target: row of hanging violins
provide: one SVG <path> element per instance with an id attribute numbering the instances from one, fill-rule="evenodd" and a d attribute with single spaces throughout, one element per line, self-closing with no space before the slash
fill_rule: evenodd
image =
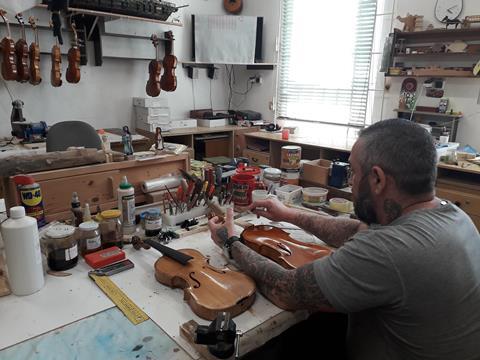
<path id="1" fill-rule="evenodd" d="M 34 17 L 30 16 L 28 21 L 32 28 L 34 33 L 34 42 L 28 47 L 26 39 L 25 26 L 22 14 L 17 14 L 15 17 L 21 26 L 22 37 L 15 43 L 12 37 L 6 11 L 0 8 L 0 15 L 5 23 L 7 30 L 7 36 L 2 39 L 1 44 L 1 51 L 3 56 L 1 70 L 2 76 L 5 80 L 16 81 L 23 83 L 28 82 L 33 85 L 38 85 L 42 80 L 40 69 L 40 52 L 38 30 Z M 70 83 L 78 83 L 80 80 L 80 55 L 79 42 L 75 25 L 73 22 L 71 25 L 74 36 L 74 41 L 68 52 L 68 65 L 66 73 L 66 80 Z M 51 53 L 52 64 L 51 73 L 51 86 L 58 87 L 62 85 L 62 78 L 61 53 L 57 38 L 56 42 L 52 48 Z"/>
<path id="2" fill-rule="evenodd" d="M 172 92 L 176 90 L 177 86 L 177 79 L 175 75 L 175 69 L 177 66 L 177 59 L 173 54 L 173 33 L 170 31 L 165 33 L 165 39 L 162 39 L 167 42 L 165 48 L 165 55 L 162 62 L 160 59 L 159 52 L 159 45 L 160 39 L 154 34 L 150 37 L 155 48 L 156 58 L 149 63 L 149 78 L 146 85 L 146 92 L 149 96 L 156 97 L 160 95 L 161 90 L 168 92 Z M 163 64 L 163 73 L 161 76 L 162 66 Z"/>

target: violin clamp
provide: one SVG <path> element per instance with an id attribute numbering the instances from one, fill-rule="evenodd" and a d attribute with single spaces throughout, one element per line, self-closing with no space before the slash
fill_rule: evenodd
<path id="1" fill-rule="evenodd" d="M 241 332 L 236 330 L 236 324 L 231 318 L 231 314 L 227 312 L 220 312 L 215 320 L 210 325 L 206 326 L 198 325 L 195 331 L 195 343 L 200 344 L 208 345 L 209 352 L 213 355 L 221 359 L 226 359 L 231 357 L 235 353 L 238 358 L 238 342 Z"/>

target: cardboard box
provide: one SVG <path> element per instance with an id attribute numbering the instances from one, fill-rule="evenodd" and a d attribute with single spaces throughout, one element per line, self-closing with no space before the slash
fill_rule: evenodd
<path id="1" fill-rule="evenodd" d="M 154 116 L 166 116 L 170 117 L 170 109 L 167 107 L 154 107 L 156 108 L 151 107 L 135 106 L 135 111 L 137 116 L 145 117 Z"/>
<path id="2" fill-rule="evenodd" d="M 133 100 L 133 105 L 137 106 L 154 108 L 163 107 L 168 107 L 168 99 L 166 98 L 152 98 L 134 97 Z"/>
<path id="3" fill-rule="evenodd" d="M 197 120 L 195 119 L 179 119 L 175 120 L 171 120 L 169 124 L 172 130 L 173 129 L 177 129 L 188 128 L 197 127 Z"/>
<path id="4" fill-rule="evenodd" d="M 161 123 L 149 123 L 137 120 L 136 123 L 136 128 L 137 128 L 154 133 L 155 133 L 157 127 L 159 127 L 165 132 L 172 130 L 170 123 L 165 124 Z"/>
<path id="5" fill-rule="evenodd" d="M 303 163 L 303 172 L 302 179 L 316 184 L 323 185 L 328 185 L 328 181 L 332 162 L 329 160 L 321 159 L 310 161 Z"/>

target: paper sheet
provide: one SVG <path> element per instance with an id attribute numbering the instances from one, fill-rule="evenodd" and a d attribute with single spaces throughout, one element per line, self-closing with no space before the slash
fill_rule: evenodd
<path id="1" fill-rule="evenodd" d="M 203 15 L 195 15 L 195 61 L 205 63 L 234 64 L 250 64 L 254 63 L 256 38 L 257 18 L 248 16 L 225 16 Z"/>

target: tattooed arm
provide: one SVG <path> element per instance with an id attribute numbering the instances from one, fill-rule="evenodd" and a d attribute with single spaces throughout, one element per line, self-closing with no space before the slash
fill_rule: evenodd
<path id="1" fill-rule="evenodd" d="M 275 221 L 285 221 L 293 224 L 311 233 L 329 245 L 335 247 L 340 247 L 357 232 L 368 227 L 367 225 L 357 220 L 318 215 L 303 211 L 287 207 L 277 200 L 271 199 L 258 201 L 249 206 L 251 211 L 259 215 Z"/>
<path id="2" fill-rule="evenodd" d="M 300 268 L 293 270 L 287 270 L 265 257 L 257 253 L 238 241 L 232 245 L 232 256 L 241 269 L 244 272 L 255 280 L 257 287 L 263 295 L 280 308 L 288 310 L 331 311 L 335 311 L 325 297 L 317 283 L 314 273 L 313 267 L 313 263 L 308 264 Z"/>

